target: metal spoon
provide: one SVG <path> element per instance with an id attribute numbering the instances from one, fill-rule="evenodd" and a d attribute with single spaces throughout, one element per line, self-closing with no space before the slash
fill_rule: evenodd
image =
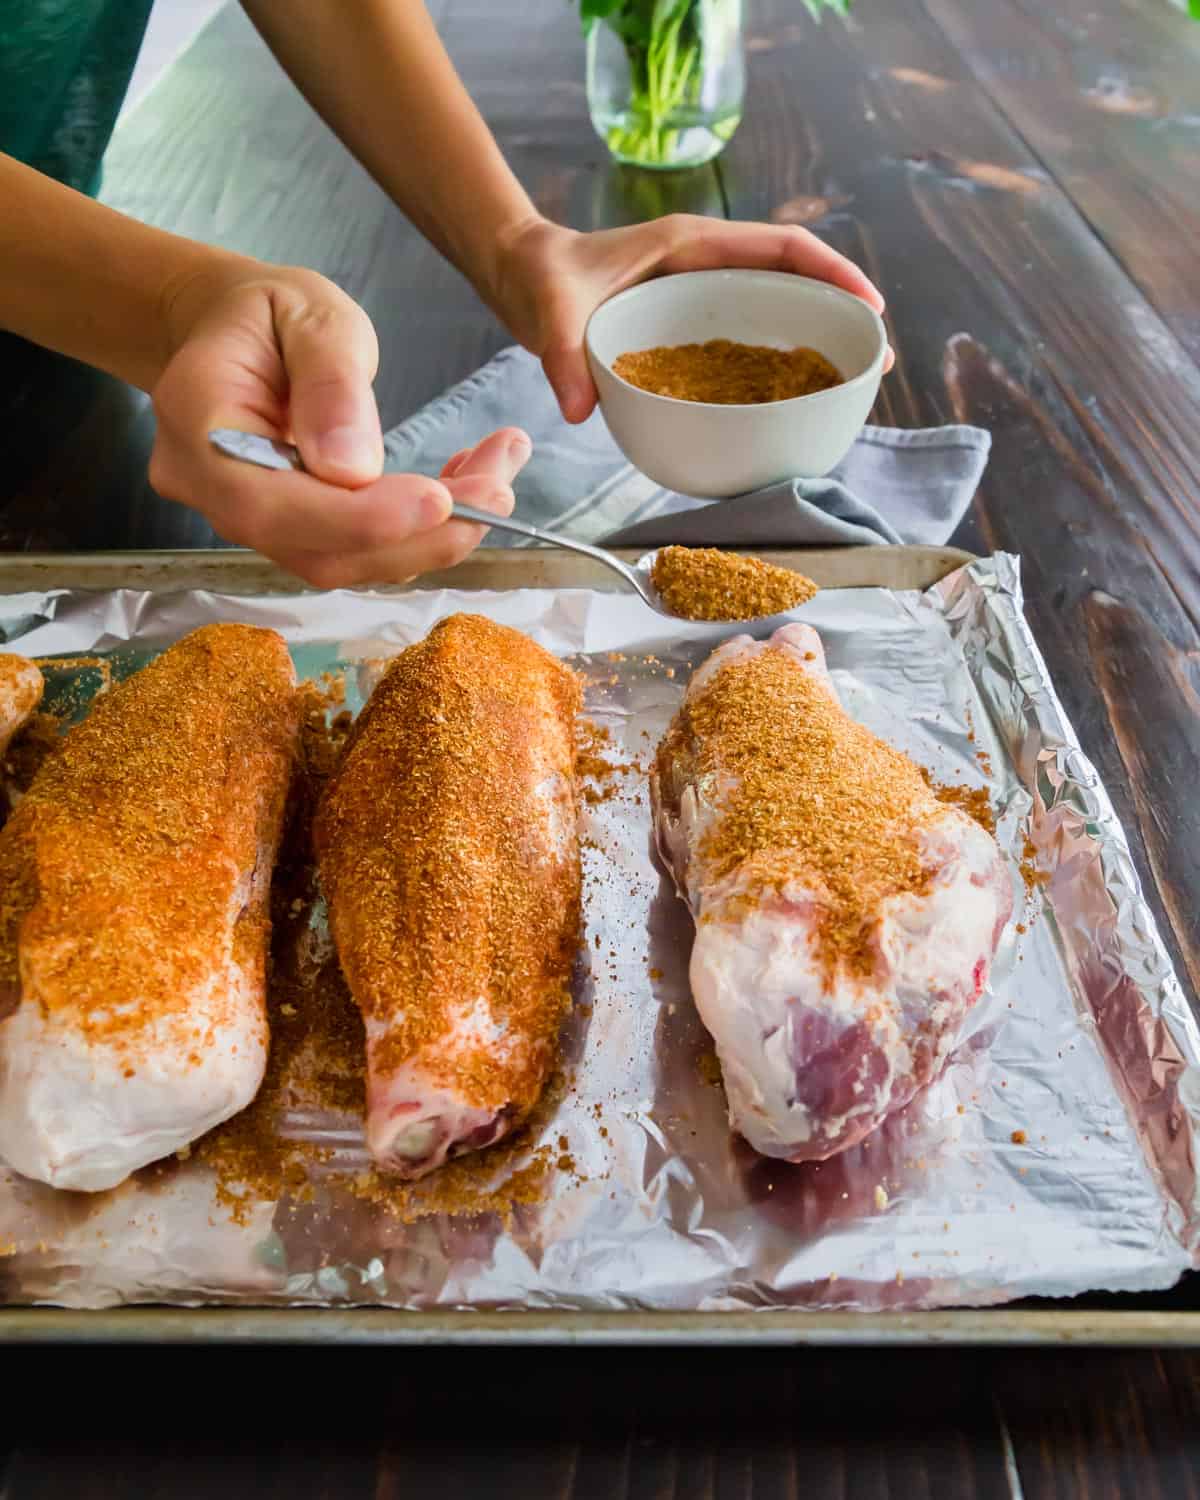
<path id="1" fill-rule="evenodd" d="M 671 619 L 680 618 L 666 607 L 652 581 L 652 571 L 657 551 L 646 553 L 631 565 L 604 549 L 543 530 L 513 517 L 504 517 L 456 503 L 452 507 L 452 517 L 525 537 L 549 545 L 582 554 L 611 569 L 653 610 Z M 208 433 L 212 445 L 225 455 L 269 469 L 306 472 L 301 456 L 294 446 L 234 429 L 218 429 Z"/>

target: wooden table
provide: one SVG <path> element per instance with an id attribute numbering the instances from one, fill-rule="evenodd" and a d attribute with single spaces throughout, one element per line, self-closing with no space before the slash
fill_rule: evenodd
<path id="1" fill-rule="evenodd" d="M 613 169 L 587 123 L 576 20 L 564 0 L 435 0 L 431 7 L 463 74 L 519 174 L 545 212 L 583 229 L 684 210 L 807 224 L 865 263 L 884 291 L 898 360 L 876 418 L 906 426 L 960 419 L 990 428 L 996 441 L 983 489 L 955 542 L 1021 553 L 1032 625 L 1084 745 L 1110 788 L 1189 995 L 1200 986 L 1200 562 L 1200 28 L 1158 0 L 857 0 L 854 25 L 810 25 L 798 0 L 749 0 L 749 112 L 720 164 L 685 176 L 656 177 Z M 668 1497 L 1189 1496 L 1199 1491 L 1200 1361 L 1187 1354 L 950 1351 L 714 1352 L 488 1351 L 163 1353 L 113 1383 L 107 1354 L 22 1355 L 10 1398 L 5 1496 L 279 1495 Z M 506 335 L 312 116 L 234 8 L 200 37 L 112 143 L 104 196 L 148 221 L 255 253 L 318 267 L 361 300 L 376 322 L 384 355 L 378 390 L 385 423 L 398 420 L 502 347 Z M 153 426 L 144 401 L 110 380 L 0 343 L 0 547 L 29 550 L 211 544 L 204 522 L 150 494 L 143 474 Z M 1196 1307 L 1188 1283 L 1157 1305 Z M 275 1392 L 285 1404 L 271 1422 L 262 1408 Z"/>

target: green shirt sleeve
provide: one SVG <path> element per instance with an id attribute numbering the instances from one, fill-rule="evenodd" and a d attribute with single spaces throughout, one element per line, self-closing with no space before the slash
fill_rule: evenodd
<path id="1" fill-rule="evenodd" d="M 92 196 L 99 188 L 101 162 L 130 79 L 154 0 L 0 0 L 0 150 L 48 175 Z"/>

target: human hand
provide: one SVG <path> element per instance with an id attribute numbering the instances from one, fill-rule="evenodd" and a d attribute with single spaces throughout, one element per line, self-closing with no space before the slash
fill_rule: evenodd
<path id="1" fill-rule="evenodd" d="M 595 308 L 619 291 L 656 275 L 728 267 L 783 270 L 827 281 L 862 298 L 877 311 L 883 312 L 883 297 L 859 268 L 807 230 L 794 226 L 731 222 L 694 215 L 671 215 L 644 224 L 582 234 L 537 218 L 517 226 L 504 240 L 496 272 L 493 305 L 518 340 L 540 358 L 567 421 L 582 422 L 593 410 L 597 397 L 583 350 L 584 329 Z M 889 348 L 884 369 L 890 369 L 894 359 Z"/>
<path id="2" fill-rule="evenodd" d="M 164 311 L 170 346 L 168 361 L 152 392 L 158 424 L 149 477 L 157 493 L 200 510 L 223 539 L 253 548 L 320 589 L 400 580 L 459 563 L 483 537 L 485 528 L 447 519 L 454 501 L 506 516 L 513 508 L 512 482 L 530 455 L 530 441 L 518 428 L 505 428 L 451 459 L 440 479 L 383 472 L 383 442 L 372 386 L 378 363 L 377 341 L 369 318 L 353 300 L 316 272 L 232 259 L 170 291 Z M 296 443 L 308 473 L 277 472 L 252 467 L 216 452 L 207 433 L 224 426 Z"/>

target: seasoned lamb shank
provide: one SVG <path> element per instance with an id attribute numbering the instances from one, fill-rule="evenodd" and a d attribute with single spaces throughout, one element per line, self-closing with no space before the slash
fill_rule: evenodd
<path id="1" fill-rule="evenodd" d="M 102 698 L 51 754 L 0 834 L 0 1012 L 9 1011 L 0 1025 L 0 1156 L 17 1171 L 56 1187 L 94 1191 L 113 1187 L 138 1167 L 180 1149 L 251 1102 L 261 1082 L 266 1058 L 265 970 L 268 928 L 267 898 L 300 725 L 293 670 L 283 639 L 270 630 L 223 623 L 195 631 Z"/>
<path id="2" fill-rule="evenodd" d="M 696 922 L 689 974 L 693 995 L 721 1062 L 732 1124 L 760 1153 L 797 1162 L 828 1157 L 858 1142 L 934 1077 L 954 1047 L 965 1016 L 981 993 L 1012 905 L 1010 880 L 994 840 L 974 819 L 938 801 L 913 763 L 845 715 L 826 670 L 820 640 L 810 627 L 792 623 L 760 643 L 744 635 L 724 643 L 694 675 L 684 703 L 659 749 L 652 784 L 658 845 Z"/>
<path id="3" fill-rule="evenodd" d="M 368 1064 L 367 1139 L 376 1162 L 389 1173 L 416 1179 L 454 1155 L 493 1144 L 533 1108 L 553 1063 L 578 939 L 581 876 L 574 783 L 575 723 L 580 691 L 574 674 L 524 635 L 478 616 L 456 614 L 393 661 L 353 728 L 343 760 L 318 808 L 314 839 L 333 934 L 345 977 L 365 1020 Z"/>

